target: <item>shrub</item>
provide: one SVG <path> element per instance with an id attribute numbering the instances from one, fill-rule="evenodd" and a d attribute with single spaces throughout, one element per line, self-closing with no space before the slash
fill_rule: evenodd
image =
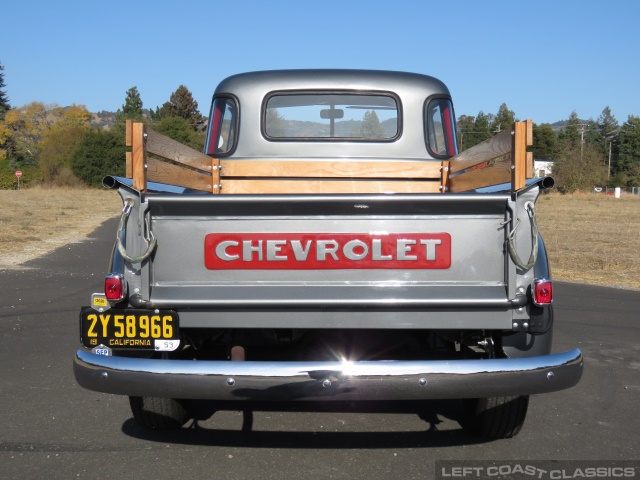
<path id="1" fill-rule="evenodd" d="M 15 175 L 16 169 L 11 166 L 9 159 L 0 160 L 0 189 L 6 190 L 11 189 L 17 189 L 18 181 Z M 24 173 L 20 180 L 20 186 L 25 188 L 34 185 L 42 183 L 43 177 L 42 171 L 37 167 L 31 166 L 27 166 L 19 169 Z"/>
<path id="2" fill-rule="evenodd" d="M 126 167 L 124 138 L 116 132 L 93 130 L 88 130 L 79 143 L 71 158 L 71 166 L 74 174 L 91 186 L 100 186 L 104 177 L 108 175 L 124 176 Z"/>

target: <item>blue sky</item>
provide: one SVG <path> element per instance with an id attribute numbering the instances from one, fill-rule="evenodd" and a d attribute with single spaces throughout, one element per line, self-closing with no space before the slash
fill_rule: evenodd
<path id="1" fill-rule="evenodd" d="M 630 0 L 446 1 L 331 0 L 315 1 L 184 0 L 178 3 L 161 0 L 58 1 L 6 0 L 0 10 L 3 17 L 0 28 L 0 63 L 5 66 L 5 88 L 13 107 L 36 101 L 62 105 L 83 104 L 91 111 L 116 110 L 123 105 L 127 88 L 138 86 L 145 109 L 160 106 L 181 83 L 190 89 L 204 114 L 208 112 L 212 92 L 221 79 L 239 72 L 285 68 L 344 68 L 402 70 L 432 75 L 446 82 L 452 93 L 457 114 L 496 113 L 502 101 L 522 119 L 531 117 L 537 124 L 567 119 L 574 109 L 581 118 L 597 118 L 607 105 L 621 124 L 630 114 L 640 116 L 640 1 Z"/>

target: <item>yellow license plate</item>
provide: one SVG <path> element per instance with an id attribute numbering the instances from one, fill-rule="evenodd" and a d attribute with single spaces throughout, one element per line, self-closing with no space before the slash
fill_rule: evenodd
<path id="1" fill-rule="evenodd" d="M 92 308 L 86 307 L 80 311 L 80 327 L 81 343 L 86 347 L 91 349 L 103 345 L 113 349 L 143 349 L 159 351 L 173 351 L 179 346 L 179 321 L 177 313 L 169 310 L 162 310 L 158 312 L 138 309 L 111 309 L 103 312 L 99 312 Z"/>

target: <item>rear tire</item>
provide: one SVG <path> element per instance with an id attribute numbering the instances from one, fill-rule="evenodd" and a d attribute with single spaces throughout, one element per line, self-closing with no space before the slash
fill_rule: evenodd
<path id="1" fill-rule="evenodd" d="M 129 397 L 130 405 L 135 421 L 140 425 L 146 428 L 154 430 L 170 430 L 177 429 L 183 426 L 191 417 L 190 413 L 185 405 L 186 401 L 174 399 L 155 397 Z"/>
<path id="2" fill-rule="evenodd" d="M 510 438 L 518 434 L 524 423 L 528 409 L 529 395 L 524 396 L 498 397 L 472 399 L 465 399 L 463 418 L 460 423 L 463 428 L 473 434 L 490 439 Z"/>

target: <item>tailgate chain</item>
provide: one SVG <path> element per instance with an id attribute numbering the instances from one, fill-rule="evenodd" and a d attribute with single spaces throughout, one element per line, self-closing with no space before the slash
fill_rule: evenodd
<path id="1" fill-rule="evenodd" d="M 538 249 L 538 227 L 533 202 L 528 201 L 524 206 L 528 214 L 531 226 L 531 235 L 532 247 L 528 263 L 525 264 L 519 256 L 517 252 L 516 241 L 516 233 L 520 223 L 520 219 L 516 217 L 515 225 L 508 235 L 508 249 L 511 259 L 517 267 L 524 271 L 529 270 L 535 263 L 537 259 Z M 513 218 L 508 218 L 503 224 L 505 225 L 511 222 Z"/>
<path id="2" fill-rule="evenodd" d="M 147 241 L 148 245 L 147 251 L 140 256 L 134 257 L 129 256 L 126 252 L 126 248 L 122 243 L 121 239 L 122 237 L 122 233 L 125 229 L 125 225 L 133 207 L 134 201 L 130 198 L 125 200 L 117 232 L 117 247 L 119 252 L 123 258 L 133 264 L 141 263 L 148 258 L 156 247 L 156 239 L 150 228 L 148 218 L 145 218 L 145 224 L 146 228 L 145 233 L 145 240 Z"/>

